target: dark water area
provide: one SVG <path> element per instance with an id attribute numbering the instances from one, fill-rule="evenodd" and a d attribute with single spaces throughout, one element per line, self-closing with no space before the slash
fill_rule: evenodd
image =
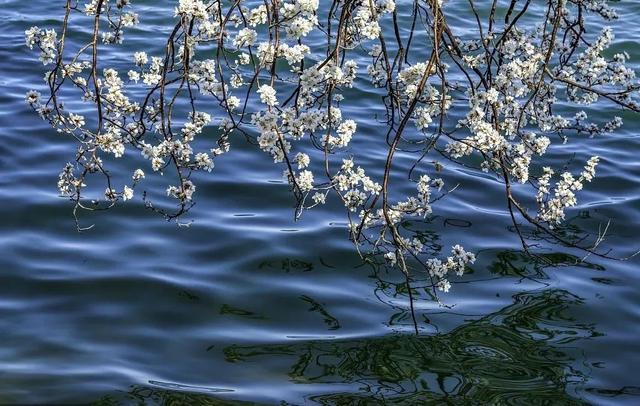
<path id="1" fill-rule="evenodd" d="M 63 165 L 74 156 L 75 141 L 50 129 L 24 103 L 24 93 L 33 88 L 42 91 L 43 64 L 24 45 L 23 31 L 32 25 L 59 27 L 63 2 L 1 0 L 0 27 L 0 200 L 0 404 L 24 403 L 167 404 L 483 404 L 640 405 L 640 259 L 610 261 L 591 257 L 577 266 L 575 253 L 548 248 L 541 251 L 548 263 L 525 256 L 511 227 L 501 186 L 491 179 L 453 168 L 446 174 L 448 183 L 462 186 L 435 207 L 428 237 L 434 245 L 446 247 L 459 242 L 479 256 L 470 273 L 452 281 L 452 292 L 441 295 L 445 308 L 417 292 L 416 310 L 421 335 L 415 336 L 402 275 L 363 263 L 347 238 L 345 212 L 333 203 L 310 211 L 295 222 L 292 198 L 271 158 L 240 139 L 232 140 L 232 151 L 218 160 L 212 174 L 199 175 L 197 201 L 188 218 L 195 221 L 187 228 L 166 222 L 143 207 L 139 197 L 106 213 L 84 215 L 82 221 L 95 227 L 79 234 L 69 202 L 57 196 L 56 179 Z M 623 257 L 640 248 L 640 115 L 624 114 L 625 124 L 616 134 L 554 146 L 550 155 L 556 164 L 575 152 L 578 162 L 596 154 L 602 157 L 597 177 L 579 196 L 580 206 L 568 213 L 573 230 L 596 230 L 611 220 L 607 244 Z M 142 24 L 127 34 L 129 43 L 120 49 L 123 60 L 142 47 L 151 54 L 163 45 L 150 42 L 168 28 L 164 15 L 171 2 L 136 1 Z M 380 125 L 372 119 L 370 106 L 378 102 L 372 97 L 342 112 L 360 123 L 353 148 L 364 148 L 382 134 Z M 626 49 L 640 71 L 640 28 L 628 20 L 614 22 L 617 50 Z M 640 16 L 640 4 L 629 0 L 616 3 L 622 15 Z M 594 114 L 607 113 L 596 104 Z M 371 162 L 381 157 L 372 151 Z"/>

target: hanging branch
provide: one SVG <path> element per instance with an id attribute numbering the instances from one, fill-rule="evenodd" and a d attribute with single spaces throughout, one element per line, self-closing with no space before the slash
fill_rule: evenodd
<path id="1" fill-rule="evenodd" d="M 623 125 L 619 116 L 604 122 L 591 122 L 583 109 L 596 102 L 621 110 L 640 111 L 637 98 L 640 87 L 622 52 L 608 58 L 604 53 L 613 41 L 612 30 L 591 33 L 588 22 L 597 17 L 610 22 L 618 17 L 605 0 L 547 0 L 542 4 L 512 0 L 504 10 L 495 1 L 485 4 L 468 0 L 469 27 L 452 26 L 446 0 L 417 0 L 397 4 L 392 0 L 334 0 L 320 4 L 319 0 L 208 0 L 177 0 L 172 11 L 173 25 L 161 55 L 150 56 L 142 50 L 111 68 L 105 56 L 126 38 L 126 30 L 140 21 L 129 0 L 93 0 L 82 3 L 66 0 L 61 30 L 33 28 L 26 31 L 26 45 L 40 51 L 40 60 L 51 69 L 47 74 L 48 96 L 30 91 L 26 100 L 43 119 L 78 142 L 74 160 L 59 174 L 59 193 L 73 201 L 78 230 L 86 230 L 78 216 L 84 210 L 105 210 L 131 198 L 149 173 L 167 180 L 166 199 L 151 189 L 141 192 L 146 207 L 177 223 L 193 207 L 196 188 L 193 173 L 213 170 L 215 160 L 230 150 L 229 138 L 240 135 L 269 155 L 284 172 L 296 204 L 295 219 L 332 196 L 346 205 L 351 238 L 361 256 L 366 250 L 404 273 L 416 334 L 418 327 L 413 307 L 412 275 L 428 275 L 430 296 L 449 291 L 451 274 L 462 275 L 476 256 L 457 244 L 443 257 L 427 249 L 419 236 L 404 227 L 404 221 L 424 221 L 432 212 L 432 206 L 459 186 L 445 187 L 446 165 L 491 173 L 504 190 L 506 210 L 524 251 L 535 255 L 525 230 L 530 227 L 544 234 L 554 243 L 604 258 L 615 258 L 603 243 L 608 226 L 590 244 L 583 235 L 573 238 L 561 232 L 566 210 L 577 205 L 577 194 L 593 179 L 600 157 L 591 157 L 578 169 L 552 168 L 544 157 L 554 137 L 564 143 L 576 138 L 606 134 Z M 347 115 L 360 98 L 344 98 L 345 90 L 356 86 L 380 94 L 379 104 L 370 108 L 381 116 L 386 136 L 371 142 L 371 147 L 388 151 L 381 169 L 358 165 L 371 151 L 348 149 L 358 133 L 358 123 Z M 125 156 L 142 162 L 127 180 L 113 178 L 104 159 Z M 81 14 L 92 17 L 91 35 L 73 50 L 66 38 L 87 20 Z M 410 167 L 397 162 L 398 153 L 416 158 Z M 95 117 L 73 113 L 81 106 L 95 109 Z M 414 192 L 404 200 L 396 200 L 409 186 Z M 404 184 L 391 174 L 406 171 Z M 117 71 L 127 62 L 126 79 Z M 539 27 L 523 25 L 526 20 L 536 20 Z M 359 66 L 363 60 L 371 60 L 368 67 Z"/>

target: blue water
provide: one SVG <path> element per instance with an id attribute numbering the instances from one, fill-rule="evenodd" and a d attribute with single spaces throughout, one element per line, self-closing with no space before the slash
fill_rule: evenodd
<path id="1" fill-rule="evenodd" d="M 241 139 L 232 140 L 232 153 L 219 159 L 213 173 L 198 177 L 197 203 L 190 213 L 191 227 L 177 227 L 145 209 L 139 199 L 106 213 L 83 215 L 83 225 L 96 224 L 90 231 L 77 233 L 69 202 L 58 197 L 55 185 L 62 166 L 73 157 L 75 143 L 40 121 L 23 101 L 25 92 L 41 85 L 43 67 L 24 45 L 23 31 L 32 25 L 58 26 L 63 2 L 2 0 L 0 19 L 0 199 L 0 403 L 219 404 L 242 402 L 297 404 L 440 404 L 640 404 L 640 379 L 637 374 L 640 327 L 640 260 L 609 261 L 592 258 L 580 266 L 562 250 L 543 252 L 556 265 L 550 266 L 523 256 L 506 211 L 501 186 L 490 179 L 452 169 L 447 174 L 448 183 L 462 186 L 437 207 L 431 225 L 433 243 L 447 246 L 459 242 L 479 254 L 472 272 L 457 280 L 443 301 L 453 308 L 443 308 L 421 296 L 415 303 L 421 334 L 415 337 L 402 276 L 363 264 L 346 236 L 344 212 L 333 203 L 307 213 L 295 223 L 290 193 L 272 159 Z M 624 113 L 625 126 L 615 134 L 555 147 L 550 156 L 557 164 L 575 151 L 577 160 L 600 154 L 599 176 L 580 196 L 580 206 L 570 214 L 572 226 L 592 231 L 612 219 L 608 244 L 622 257 L 640 248 L 640 160 L 639 116 Z M 128 34 L 132 49 L 146 45 L 164 29 L 162 8 L 171 2 L 137 1 L 143 24 Z M 381 128 L 371 117 L 371 98 L 343 112 L 360 123 L 355 148 L 365 148 L 381 136 Z M 640 69 L 639 27 L 626 20 L 616 23 L 616 48 L 628 50 Z M 631 0 L 616 3 L 625 16 L 640 16 L 640 4 Z M 380 150 L 361 163 L 367 167 L 385 152 Z M 464 19 L 452 9 L 452 19 Z M 122 47 L 123 59 L 131 53 Z"/>

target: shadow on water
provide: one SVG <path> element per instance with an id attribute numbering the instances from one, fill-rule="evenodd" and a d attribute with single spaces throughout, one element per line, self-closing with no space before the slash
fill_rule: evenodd
<path id="1" fill-rule="evenodd" d="M 288 375 L 291 381 L 301 384 L 353 385 L 349 392 L 311 396 L 307 399 L 322 404 L 364 404 L 374 401 L 383 401 L 388 404 L 448 400 L 456 403 L 485 402 L 537 404 L 552 399 L 570 404 L 581 404 L 567 395 L 567 385 L 585 380 L 583 373 L 571 367 L 575 360 L 572 349 L 563 347 L 574 340 L 598 335 L 593 326 L 573 324 L 566 311 L 569 307 L 579 305 L 581 299 L 563 290 L 551 290 L 532 294 L 517 295 L 513 304 L 496 313 L 465 324 L 447 333 L 422 336 L 393 334 L 383 337 L 333 341 L 313 340 L 302 343 L 255 346 L 229 346 L 224 351 L 227 362 L 244 362 L 261 358 L 290 358 L 291 366 Z"/>
<path id="2" fill-rule="evenodd" d="M 574 315 L 584 302 L 582 298 L 565 290 L 544 286 L 513 295 L 512 303 L 493 313 L 463 322 L 449 331 L 417 335 L 401 333 L 346 339 L 299 339 L 292 342 L 255 345 L 227 345 L 223 351 L 224 361 L 237 365 L 259 363 L 281 369 L 291 384 L 304 386 L 304 403 L 328 405 L 409 404 L 454 404 L 467 405 L 552 404 L 573 405 L 586 404 L 575 389 L 585 387 L 589 379 L 589 369 L 579 342 L 601 336 L 593 324 L 583 323 Z M 96 405 L 147 404 L 182 404 L 227 405 L 236 396 L 232 393 L 224 394 L 211 389 L 164 387 L 155 382 L 152 386 L 133 386 L 129 392 L 105 397 Z M 545 268 L 573 264 L 576 258 L 570 255 L 550 253 L 544 265 L 517 251 L 505 251 L 497 254 L 488 268 L 493 276 L 546 280 Z M 307 296 L 300 296 L 312 312 L 322 315 L 329 331 L 339 329 L 341 324 L 322 304 Z M 374 269 L 373 276 L 377 281 L 377 288 L 393 296 L 406 296 L 401 284 L 380 278 L 386 273 Z M 610 398 L 638 394 L 638 387 L 617 389 L 585 389 Z M 461 317 L 454 312 L 449 311 L 448 317 Z M 296 261 L 286 260 L 285 265 Z"/>
<path id="3" fill-rule="evenodd" d="M 92 404 L 95 406 L 111 406 L 135 404 L 150 405 L 192 405 L 215 406 L 250 405 L 255 403 L 219 399 L 206 394 L 191 393 L 145 386 L 133 386 L 128 392 L 124 392 L 116 395 L 109 395 L 98 401 Z"/>
<path id="4" fill-rule="evenodd" d="M 552 400 L 564 404 L 583 404 L 568 393 L 568 386 L 585 380 L 585 374 L 572 366 L 576 360 L 576 349 L 570 346 L 573 341 L 599 335 L 593 326 L 577 324 L 567 313 L 568 308 L 580 305 L 581 299 L 563 290 L 549 290 L 540 292 L 519 294 L 514 299 L 514 303 L 495 313 L 467 323 L 447 333 L 421 336 L 394 334 L 381 337 L 346 340 L 312 340 L 290 344 L 257 345 L 253 346 L 231 345 L 224 349 L 225 361 L 232 363 L 255 361 L 280 364 L 285 359 L 289 360 L 288 378 L 296 384 L 350 386 L 348 391 L 308 396 L 307 400 L 318 404 L 335 405 L 383 403 L 390 404 L 414 404 L 435 401 L 459 404 L 545 404 Z M 96 405 L 117 405 L 138 402 L 146 404 L 232 404 L 209 393 L 189 393 L 199 388 L 167 388 L 135 386 L 128 393 L 106 396 Z"/>

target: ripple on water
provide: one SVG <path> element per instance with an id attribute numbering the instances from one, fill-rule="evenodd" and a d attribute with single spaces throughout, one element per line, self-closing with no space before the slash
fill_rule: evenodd
<path id="1" fill-rule="evenodd" d="M 270 157 L 235 139 L 232 153 L 219 159 L 212 174 L 197 177 L 198 202 L 188 217 L 195 222 L 189 227 L 175 227 L 144 209 L 139 201 L 105 214 L 82 216 L 81 223 L 95 227 L 78 234 L 69 204 L 56 196 L 55 184 L 62 165 L 74 158 L 73 141 L 47 128 L 23 104 L 24 93 L 42 82 L 42 67 L 23 46 L 22 32 L 31 25 L 58 26 L 59 2 L 7 0 L 0 16 L 0 81 L 4 90 L 0 98 L 0 195 L 2 215 L 0 225 L 0 355 L 0 403 L 60 403 L 97 401 L 101 404 L 163 403 L 194 404 L 238 402 L 348 404 L 383 399 L 405 403 L 578 404 L 580 397 L 593 404 L 637 403 L 639 392 L 632 355 L 639 353 L 638 258 L 627 262 L 596 260 L 576 267 L 576 253 L 542 252 L 550 266 L 523 256 L 514 233 L 501 186 L 485 175 L 447 165 L 442 175 L 456 191 L 437 203 L 430 223 L 402 225 L 423 232 L 430 245 L 445 252 L 458 241 L 478 253 L 478 261 L 442 300 L 451 309 L 423 299 L 415 303 L 422 335 L 414 336 L 403 275 L 374 268 L 360 260 L 348 239 L 347 222 L 334 202 L 306 214 L 296 223 L 290 195 Z M 632 252 L 640 221 L 640 164 L 637 159 L 638 117 L 625 116 L 627 126 L 615 135 L 555 147 L 549 153 L 559 163 L 576 152 L 572 167 L 576 172 L 591 155 L 603 156 L 598 177 L 581 192 L 580 215 L 570 221 L 574 227 L 597 229 L 612 219 L 607 242 L 624 252 Z M 346 95 L 361 102 L 343 112 L 358 121 L 359 132 L 349 152 L 368 151 L 357 163 L 373 169 L 369 175 L 380 180 L 387 151 L 376 147 L 385 138 L 380 112 L 372 101 L 378 92 L 360 81 Z M 128 33 L 131 44 L 158 55 L 163 45 L 149 41 L 147 33 L 168 30 L 156 1 L 140 3 L 143 26 Z M 399 169 L 391 173 L 398 198 L 408 195 L 414 187 Z M 639 28 L 628 23 L 617 34 L 633 55 Z M 132 154 L 120 165 L 114 165 L 114 174 L 127 177 L 141 161 Z M 414 295 L 428 298 L 427 276 L 415 273 Z M 148 189 L 164 190 L 172 179 L 149 175 Z M 455 13 L 451 3 L 451 22 L 467 27 L 464 13 Z M 110 60 L 131 58 L 130 49 L 118 48 Z M 619 3 L 630 14 L 640 12 L 636 2 Z M 430 163 L 422 162 L 413 176 L 432 171 Z M 410 155 L 398 152 L 398 164 L 411 165 Z M 75 33 L 70 42 L 77 45 L 80 37 Z"/>

